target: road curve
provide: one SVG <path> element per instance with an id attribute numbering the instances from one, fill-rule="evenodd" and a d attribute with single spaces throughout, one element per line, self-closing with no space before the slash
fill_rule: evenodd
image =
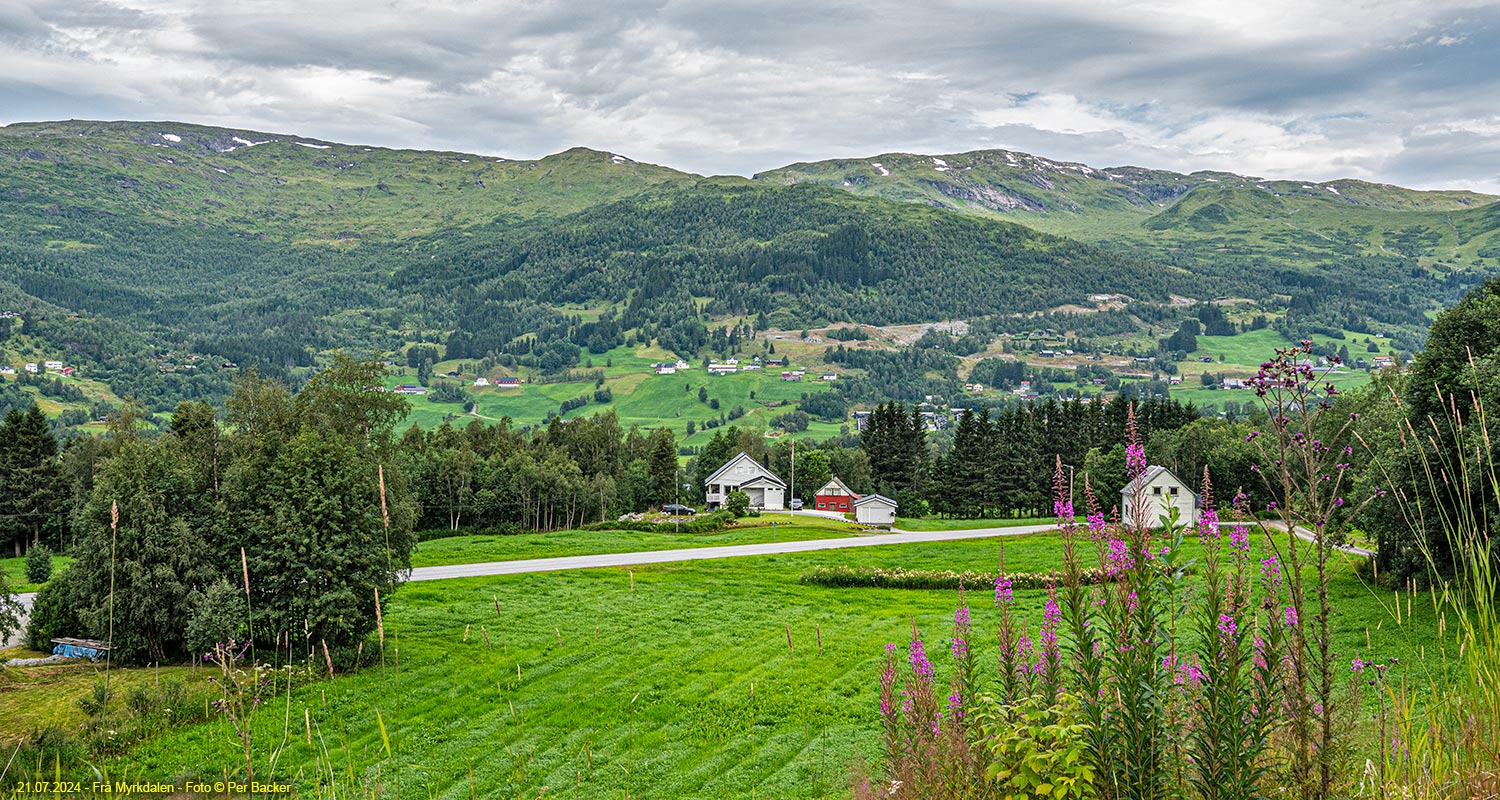
<path id="1" fill-rule="evenodd" d="M 805 552 L 846 548 L 920 543 L 1024 535 L 1055 530 L 1054 524 L 1033 525 L 949 531 L 897 532 L 839 538 L 634 552 L 478 563 L 414 568 L 408 580 L 419 581 L 650 564 L 670 562 Z"/>

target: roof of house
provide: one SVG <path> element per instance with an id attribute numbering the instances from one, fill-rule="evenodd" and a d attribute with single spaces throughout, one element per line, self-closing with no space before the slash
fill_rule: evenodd
<path id="1" fill-rule="evenodd" d="M 1154 465 L 1149 467 L 1142 475 L 1127 484 L 1121 491 L 1121 495 L 1128 496 L 1134 493 L 1139 487 L 1150 484 L 1164 474 L 1170 477 L 1185 489 L 1189 495 L 1196 497 L 1196 493 L 1184 483 L 1173 473 L 1164 466 Z"/>
<path id="2" fill-rule="evenodd" d="M 817 490 L 816 494 L 821 495 L 831 488 L 840 490 L 847 495 L 856 496 L 858 494 L 854 492 L 837 477 L 833 477 L 827 484 Z"/>
<path id="3" fill-rule="evenodd" d="M 705 485 L 714 483 L 719 477 L 733 466 L 742 460 L 747 460 L 765 476 L 775 481 L 776 484 L 784 487 L 787 484 L 763 465 L 756 461 L 746 453 L 741 451 L 703 481 Z"/>
<path id="4" fill-rule="evenodd" d="M 872 494 L 861 497 L 853 502 L 856 507 L 868 504 L 874 502 L 880 502 L 895 508 L 898 504 L 893 500 L 878 494 Z"/>

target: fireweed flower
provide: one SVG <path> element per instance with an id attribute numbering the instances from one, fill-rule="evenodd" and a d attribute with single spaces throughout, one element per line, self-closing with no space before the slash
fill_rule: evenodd
<path id="1" fill-rule="evenodd" d="M 955 612 L 955 635 L 950 647 L 952 655 L 955 659 L 964 659 L 967 655 L 967 638 L 971 629 L 969 608 L 961 605 Z"/>
<path id="2" fill-rule="evenodd" d="M 1242 525 L 1237 525 L 1230 531 L 1230 548 L 1242 554 L 1248 554 L 1250 547 L 1248 535 L 1248 529 Z"/>
<path id="3" fill-rule="evenodd" d="M 1231 615 L 1225 614 L 1220 614 L 1217 627 L 1222 637 L 1226 639 L 1231 639 L 1237 634 L 1237 622 Z"/>
<path id="4" fill-rule="evenodd" d="M 1144 446 L 1137 444 L 1132 444 L 1127 446 L 1127 471 L 1131 474 L 1135 474 L 1140 472 L 1144 472 L 1147 467 L 1146 459 L 1144 451 Z"/>
<path id="5" fill-rule="evenodd" d="M 1009 606 L 1013 599 L 1013 592 L 1011 579 L 1003 575 L 996 577 L 995 588 L 995 604 L 998 606 Z"/>
<path id="6" fill-rule="evenodd" d="M 1284 623 L 1286 627 L 1294 627 L 1298 625 L 1299 618 L 1296 609 L 1291 606 L 1287 606 L 1283 613 Z"/>
<path id="7" fill-rule="evenodd" d="M 950 711 L 954 719 L 962 719 L 964 715 L 962 707 L 962 699 L 961 694 L 955 692 L 948 695 L 948 703 Z"/>
<path id="8" fill-rule="evenodd" d="M 1028 668 L 1033 648 L 1031 641 L 1023 632 L 1016 643 L 1014 651 L 1014 659 L 1016 666 L 1017 677 L 1025 678 Z"/>
<path id="9" fill-rule="evenodd" d="M 911 643 L 909 659 L 914 672 L 920 680 L 931 681 L 935 674 L 934 668 L 926 656 L 924 644 L 919 637 L 914 637 Z"/>
<path id="10" fill-rule="evenodd" d="M 1122 573 L 1134 568 L 1135 564 L 1130 552 L 1128 543 L 1123 540 L 1111 537 L 1108 541 L 1106 559 L 1106 572 L 1111 577 L 1117 577 Z"/>
<path id="11" fill-rule="evenodd" d="M 1351 672 L 1358 673 L 1362 673 L 1367 665 L 1368 664 L 1358 657 L 1354 657 L 1351 662 Z"/>
<path id="12" fill-rule="evenodd" d="M 1054 503 L 1054 508 L 1055 516 L 1061 520 L 1073 520 L 1075 516 L 1073 505 L 1071 500 L 1059 500 Z"/>
<path id="13" fill-rule="evenodd" d="M 1088 525 L 1091 535 L 1097 536 L 1104 531 L 1106 524 L 1106 519 L 1104 513 L 1095 511 L 1087 516 Z"/>

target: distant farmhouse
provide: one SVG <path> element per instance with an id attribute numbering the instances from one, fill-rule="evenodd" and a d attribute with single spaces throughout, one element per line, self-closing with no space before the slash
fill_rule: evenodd
<path id="1" fill-rule="evenodd" d="M 766 510 L 785 510 L 786 483 L 767 468 L 745 453 L 741 452 L 732 458 L 705 480 L 706 500 L 709 508 L 717 508 L 722 506 L 726 497 L 736 490 L 745 492 L 749 498 L 751 507 Z"/>

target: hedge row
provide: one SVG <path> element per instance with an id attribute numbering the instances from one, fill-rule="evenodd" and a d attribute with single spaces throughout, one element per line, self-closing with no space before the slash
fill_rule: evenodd
<path id="1" fill-rule="evenodd" d="M 863 566 L 814 567 L 803 573 L 800 579 L 801 583 L 836 588 L 877 588 L 931 590 L 982 589 L 994 587 L 996 573 L 944 570 L 912 570 Z M 1011 581 L 1013 590 L 1046 588 L 1061 577 L 1049 572 L 1045 573 L 1004 573 Z M 1102 570 L 1088 569 L 1081 572 L 1082 583 L 1091 585 L 1105 582 L 1108 578 Z"/>
<path id="2" fill-rule="evenodd" d="M 677 532 L 691 534 L 711 533 L 721 531 L 734 522 L 735 518 L 732 513 L 721 510 L 708 515 L 691 519 L 684 519 L 679 522 L 653 522 L 630 520 L 615 520 L 581 526 L 585 530 L 620 530 L 655 533 L 668 533 Z"/>

